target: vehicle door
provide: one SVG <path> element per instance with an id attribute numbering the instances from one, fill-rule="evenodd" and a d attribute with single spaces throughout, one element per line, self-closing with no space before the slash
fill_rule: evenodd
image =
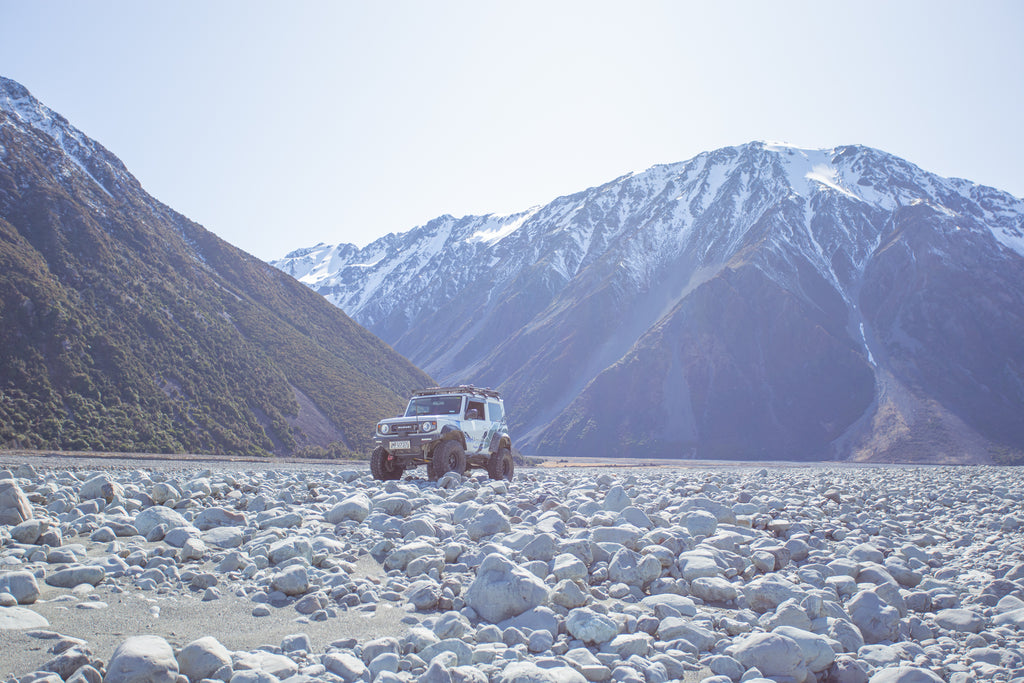
<path id="1" fill-rule="evenodd" d="M 487 431 L 488 423 L 485 418 L 484 402 L 471 399 L 467 401 L 463 424 L 463 432 L 466 437 L 467 453 L 477 454 L 486 449 L 487 445 L 485 438 Z"/>

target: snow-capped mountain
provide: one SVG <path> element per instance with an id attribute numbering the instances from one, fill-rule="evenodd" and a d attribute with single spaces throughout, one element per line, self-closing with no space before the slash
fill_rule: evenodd
<path id="1" fill-rule="evenodd" d="M 819 151 L 757 142 L 701 154 L 686 162 L 652 168 L 511 216 L 441 217 L 404 234 L 386 236 L 364 248 L 322 245 L 293 252 L 273 264 L 318 291 L 437 379 L 501 387 L 523 451 L 550 455 L 575 454 L 776 458 L 836 457 L 959 460 L 1024 449 L 1024 226 L 1024 202 L 1006 193 L 964 180 L 938 177 L 888 153 L 858 145 Z"/>

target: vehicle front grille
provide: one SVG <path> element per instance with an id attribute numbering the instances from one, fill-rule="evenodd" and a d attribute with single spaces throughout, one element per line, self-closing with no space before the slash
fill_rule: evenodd
<path id="1" fill-rule="evenodd" d="M 417 423 L 414 422 L 410 423 L 399 423 L 390 425 L 392 434 L 405 435 L 417 433 L 419 432 Z"/>

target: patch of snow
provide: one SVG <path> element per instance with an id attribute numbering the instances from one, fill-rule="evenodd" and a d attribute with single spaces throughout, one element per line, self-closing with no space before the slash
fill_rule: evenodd
<path id="1" fill-rule="evenodd" d="M 505 237 L 517 231 L 524 223 L 535 215 L 542 208 L 538 206 L 523 213 L 510 216 L 495 217 L 493 221 L 486 224 L 468 237 L 466 242 L 482 242 L 493 245 L 500 241 Z M 510 221 L 506 219 L 514 218 Z"/>

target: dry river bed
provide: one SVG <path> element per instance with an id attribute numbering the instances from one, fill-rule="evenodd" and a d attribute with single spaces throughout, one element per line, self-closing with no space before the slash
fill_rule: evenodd
<path id="1" fill-rule="evenodd" d="M 512 482 L 453 475 L 429 483 L 422 468 L 398 482 L 375 482 L 362 464 L 217 463 L 67 459 L 0 455 L 0 677 L 17 682 L 231 681 L 456 682 L 598 681 L 815 682 L 1024 681 L 1024 469 L 987 467 L 730 466 L 520 469 Z"/>

